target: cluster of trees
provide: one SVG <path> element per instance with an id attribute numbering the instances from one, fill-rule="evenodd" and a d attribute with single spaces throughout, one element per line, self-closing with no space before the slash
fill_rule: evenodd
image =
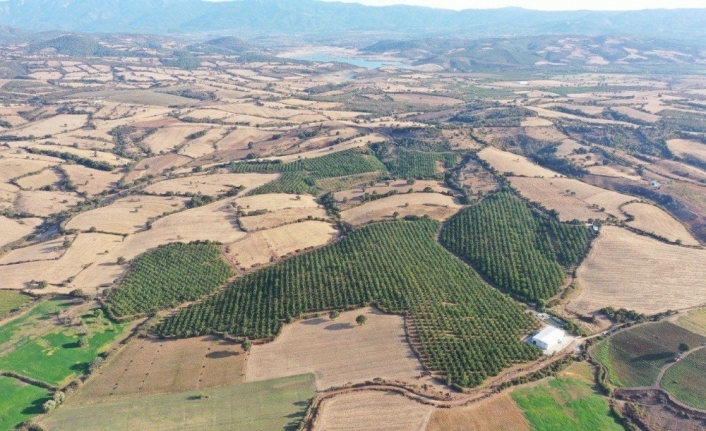
<path id="1" fill-rule="evenodd" d="M 506 191 L 489 196 L 479 203 L 463 210 L 448 222 L 441 235 L 441 242 L 453 252 L 469 260 L 472 265 L 500 288 L 525 301 L 536 301 L 549 298 L 557 293 L 565 278 L 565 268 L 578 264 L 587 251 L 590 230 L 582 226 L 565 224 L 533 212 L 527 205 Z"/>
<path id="2" fill-rule="evenodd" d="M 30 147 L 25 150 L 33 154 L 40 154 L 58 158 L 64 160 L 71 161 L 89 168 L 111 172 L 115 167 L 107 162 L 95 160 L 90 158 L 82 157 L 72 153 L 52 150 L 35 148 Z"/>
<path id="3" fill-rule="evenodd" d="M 159 247 L 137 258 L 132 264 L 130 271 L 117 288 L 113 289 L 107 299 L 107 310 L 112 316 L 119 317 L 144 315 L 162 310 L 176 307 L 186 302 L 196 300 L 213 291 L 224 284 L 232 274 L 230 266 L 222 259 L 218 244 L 206 242 L 193 242 L 188 244 L 176 243 Z"/>
<path id="4" fill-rule="evenodd" d="M 228 334 L 245 339 L 258 339 L 274 337 L 286 323 L 306 313 L 359 308 L 371 303 L 390 313 L 406 315 L 414 322 L 422 353 L 433 370 L 446 374 L 452 382 L 462 386 L 474 386 L 513 363 L 536 358 L 541 352 L 520 340 L 523 335 L 534 329 L 536 322 L 520 305 L 487 284 L 470 268 L 452 255 L 437 242 L 439 223 L 429 219 L 416 219 L 373 224 L 353 232 L 340 241 L 324 248 L 300 255 L 241 277 L 222 291 L 169 317 L 153 330 L 161 336 L 189 337 L 204 334 Z"/>

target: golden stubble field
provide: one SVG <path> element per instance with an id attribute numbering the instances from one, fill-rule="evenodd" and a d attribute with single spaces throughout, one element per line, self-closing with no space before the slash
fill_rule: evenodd
<path id="1" fill-rule="evenodd" d="M 322 390 L 350 382 L 357 383 L 376 378 L 393 379 L 419 384 L 432 382 L 428 378 L 419 379 L 423 368 L 406 341 L 402 317 L 384 314 L 372 308 L 341 313 L 337 319 L 331 320 L 326 316 L 300 321 L 284 327 L 280 335 L 271 343 L 254 346 L 251 352 L 246 372 L 246 381 L 258 381 L 307 373 L 315 373 L 317 389 Z M 360 315 L 365 315 L 367 319 L 366 325 L 358 326 L 354 320 Z"/>
<path id="2" fill-rule="evenodd" d="M 434 219 L 442 221 L 448 219 L 463 207 L 455 201 L 454 197 L 437 193 L 430 192 L 428 193 L 415 193 L 399 194 L 380 199 L 351 208 L 342 212 L 341 216 L 343 220 L 355 225 L 360 225 L 371 221 L 392 220 L 397 212 L 399 218 L 409 215 L 428 216 Z"/>
<path id="3" fill-rule="evenodd" d="M 604 307 L 625 308 L 648 314 L 663 312 L 670 309 L 675 310 L 706 304 L 706 250 L 696 249 L 667 244 L 645 236 L 638 235 L 620 227 L 604 226 L 598 238 L 594 241 L 591 251 L 577 271 L 577 282 L 581 288 L 581 294 L 569 303 L 568 309 L 583 314 L 593 313 Z"/>
<path id="4" fill-rule="evenodd" d="M 113 400 L 125 397 L 142 396 L 163 393 L 171 393 L 234 385 L 243 382 L 246 357 L 240 345 L 217 338 L 206 336 L 179 340 L 137 339 L 133 340 L 89 381 L 79 394 L 70 400 L 72 405 L 88 404 Z"/>

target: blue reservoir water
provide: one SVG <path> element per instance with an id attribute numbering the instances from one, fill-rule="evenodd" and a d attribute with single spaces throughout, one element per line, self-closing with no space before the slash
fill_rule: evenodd
<path id="1" fill-rule="evenodd" d="M 336 62 L 345 63 L 370 70 L 387 66 L 401 68 L 409 68 L 410 66 L 406 64 L 398 62 L 387 62 L 345 57 L 333 56 L 323 53 L 317 53 L 303 56 L 290 57 L 299 60 L 318 62 Z"/>

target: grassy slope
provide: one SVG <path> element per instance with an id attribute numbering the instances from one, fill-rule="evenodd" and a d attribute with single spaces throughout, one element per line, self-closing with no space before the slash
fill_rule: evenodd
<path id="1" fill-rule="evenodd" d="M 0 327 L 0 355 L 9 348 L 14 348 L 23 342 L 28 341 L 28 334 L 38 332 L 52 324 L 49 321 L 52 315 L 71 306 L 72 302 L 58 299 L 41 302 L 20 317 Z"/>
<path id="2" fill-rule="evenodd" d="M 30 296 L 14 291 L 0 291 L 0 318 L 1 318 L 8 314 L 13 310 L 18 308 L 23 305 L 32 300 Z"/>
<path id="3" fill-rule="evenodd" d="M 686 316 L 681 317 L 677 320 L 677 324 L 695 333 L 706 336 L 706 309 L 690 311 Z"/>
<path id="4" fill-rule="evenodd" d="M 314 375 L 302 375 L 293 377 L 192 392 L 144 397 L 77 407 L 66 405 L 42 420 L 42 424 L 53 431 L 91 430 L 96 431 L 144 431 L 181 429 L 214 431 L 227 430 L 269 431 L 296 429 L 314 393 Z M 200 394 L 209 395 L 204 399 L 195 399 Z"/>
<path id="5" fill-rule="evenodd" d="M 668 322 L 658 322 L 660 323 L 642 325 L 625 331 L 621 331 L 596 347 L 594 354 L 599 361 L 608 368 L 610 381 L 617 386 L 632 387 L 649 386 L 653 385 L 662 367 L 672 362 L 678 350 L 678 345 L 683 342 L 693 347 L 703 343 L 706 339 Z"/>
<path id="6" fill-rule="evenodd" d="M 534 387 L 522 388 L 511 393 L 512 397 L 524 412 L 534 431 L 591 431 L 595 430 L 608 431 L 614 430 L 618 431 L 623 429 L 610 414 L 610 410 L 607 400 L 595 392 L 588 383 L 580 380 L 568 378 L 558 378 L 550 381 L 541 383 Z"/>
<path id="7" fill-rule="evenodd" d="M 662 382 L 662 386 L 672 394 L 680 401 L 693 407 L 706 410 L 706 349 L 702 349 L 691 354 L 685 359 L 669 368 L 663 377 Z"/>

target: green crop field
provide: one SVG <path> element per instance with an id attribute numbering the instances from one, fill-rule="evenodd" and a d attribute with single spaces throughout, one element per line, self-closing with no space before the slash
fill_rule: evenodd
<path id="1" fill-rule="evenodd" d="M 224 430 L 271 431 L 292 431 L 296 430 L 314 394 L 314 375 L 302 375 L 280 379 L 204 390 L 197 392 L 186 392 L 174 394 L 131 398 L 119 401 L 102 403 L 95 405 L 74 406 L 69 404 L 63 406 L 41 421 L 41 425 L 53 431 L 91 430 L 96 431 L 141 431 L 166 430 L 219 431 Z"/>
<path id="2" fill-rule="evenodd" d="M 0 326 L 0 357 L 8 350 L 11 349 L 28 340 L 30 336 L 35 336 L 50 331 L 54 325 L 50 320 L 61 311 L 66 309 L 75 304 L 71 300 L 57 299 L 53 299 L 38 303 L 30 310 L 19 317 L 4 325 Z"/>
<path id="3" fill-rule="evenodd" d="M 30 296 L 14 291 L 0 291 L 0 319 L 2 318 L 14 310 L 18 308 L 32 300 Z"/>
<path id="4" fill-rule="evenodd" d="M 112 315 L 117 316 L 141 315 L 175 307 L 183 303 L 201 298 L 223 285 L 232 274 L 230 266 L 222 259 L 219 246 L 214 243 L 193 242 L 188 244 L 176 243 L 163 246 L 148 252 L 134 261 L 129 273 L 116 289 L 109 295 L 107 308 Z"/>
<path id="5" fill-rule="evenodd" d="M 310 176 L 303 172 L 285 172 L 281 174 L 280 178 L 261 186 L 252 191 L 251 194 L 287 193 L 288 194 L 308 194 L 317 195 L 320 190 L 316 187 L 316 183 Z"/>
<path id="6" fill-rule="evenodd" d="M 706 309 L 699 310 L 690 311 L 687 315 L 681 317 L 677 320 L 677 324 L 695 333 L 706 336 Z"/>
<path id="7" fill-rule="evenodd" d="M 416 221 L 399 221 L 373 224 L 354 232 L 339 242 L 262 269 L 238 279 L 226 289 L 169 317 L 154 330 L 160 335 L 184 337 L 222 332 L 254 339 L 272 337 L 279 333 L 284 321 L 306 313 L 332 309 L 359 308 L 373 302 L 390 313 L 411 315 L 424 353 L 432 369 L 446 375 L 454 382 L 463 386 L 476 386 L 488 377 L 515 363 L 536 359 L 540 354 L 539 350 L 520 340 L 537 326 L 536 320 L 510 298 L 488 285 L 470 268 L 442 247 L 436 240 L 440 226 L 437 221 L 421 219 Z"/>
<path id="8" fill-rule="evenodd" d="M 691 354 L 684 359 L 669 368 L 662 378 L 662 387 L 668 391 L 680 401 L 695 408 L 706 409 L 706 347 Z"/>
<path id="9" fill-rule="evenodd" d="M 448 222 L 441 235 L 441 242 L 456 254 L 469 260 L 473 266 L 499 287 L 524 300 L 534 301 L 551 297 L 557 293 L 566 276 L 565 268 L 578 264 L 587 251 L 590 232 L 585 227 L 566 224 L 534 213 L 528 206 L 508 193 L 500 193 L 491 196 L 459 213 Z"/>
<path id="10" fill-rule="evenodd" d="M 650 386 L 654 384 L 662 368 L 673 361 L 678 351 L 679 343 L 685 343 L 693 347 L 697 346 L 704 342 L 706 338 L 668 322 L 663 322 L 642 325 L 627 330 L 621 331 L 612 336 L 598 345 L 593 352 L 595 357 L 608 369 L 610 381 L 617 386 L 630 387 Z"/>
<path id="11" fill-rule="evenodd" d="M 423 179 L 435 177 L 438 171 L 437 167 L 439 163 L 446 167 L 452 166 L 457 162 L 458 158 L 457 154 L 453 153 L 434 153 L 408 150 L 400 148 L 396 151 L 396 157 L 391 161 L 385 163 L 393 176 L 401 178 Z"/>
<path id="12" fill-rule="evenodd" d="M 63 326 L 58 324 L 51 328 L 49 332 L 36 337 L 27 337 L 13 344 L 12 349 L 7 350 L 0 354 L 0 370 L 13 372 L 57 386 L 67 383 L 72 378 L 85 373 L 88 369 L 88 363 L 105 350 L 124 332 L 125 325 L 116 324 L 104 317 L 97 317 L 92 311 L 80 317 L 81 323 Z M 85 337 L 87 344 L 82 346 L 78 340 Z"/>
<path id="13" fill-rule="evenodd" d="M 622 427 L 611 414 L 607 400 L 593 390 L 590 384 L 581 380 L 569 378 L 558 378 L 531 387 L 518 389 L 510 393 L 513 399 L 523 411 L 530 424 L 533 431 L 624 431 Z"/>
<path id="14" fill-rule="evenodd" d="M 26 421 L 35 415 L 42 413 L 42 404 L 49 398 L 48 393 L 45 389 L 24 383 L 12 378 L 0 376 L 0 431 L 8 431 L 14 429 L 16 425 Z"/>

